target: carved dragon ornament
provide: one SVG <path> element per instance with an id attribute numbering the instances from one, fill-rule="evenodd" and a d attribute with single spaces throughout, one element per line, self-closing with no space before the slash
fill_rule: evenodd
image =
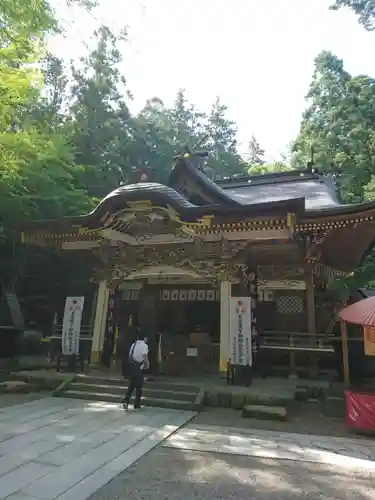
<path id="1" fill-rule="evenodd" d="M 95 252 L 99 262 L 94 274 L 94 281 L 106 280 L 114 287 L 132 275 L 141 272 L 147 275 L 147 269 L 159 266 L 169 266 L 185 270 L 189 274 L 194 273 L 212 283 L 216 283 L 224 280 L 237 281 L 247 281 L 246 248 L 247 242 L 230 242 L 224 238 L 218 242 L 205 242 L 197 238 L 193 243 L 178 245 L 173 244 L 165 245 L 144 245 L 137 247 L 126 245 L 119 247 L 113 247 L 109 245 L 104 245 Z"/>

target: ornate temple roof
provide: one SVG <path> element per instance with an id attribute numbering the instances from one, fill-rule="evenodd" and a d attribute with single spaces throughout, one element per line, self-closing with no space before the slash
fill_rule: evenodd
<path id="1" fill-rule="evenodd" d="M 321 176 L 317 174 L 297 171 L 280 174 L 257 175 L 240 180 L 226 181 L 219 181 L 218 184 L 228 196 L 242 204 L 249 205 L 259 202 L 260 199 L 268 203 L 284 200 L 289 200 L 299 198 L 305 198 L 305 210 L 319 210 L 332 208 L 340 206 L 336 193 L 335 185 L 332 178 L 327 176 Z"/>
<path id="2" fill-rule="evenodd" d="M 51 240 L 51 233 L 55 241 L 74 241 L 78 239 L 98 241 L 102 238 L 115 239 L 121 235 L 122 240 L 132 245 L 142 244 L 152 234 L 161 242 L 167 242 L 167 234 L 178 234 L 184 238 L 204 237 L 210 241 L 230 235 L 232 239 L 247 239 L 249 231 L 262 231 L 262 239 L 277 238 L 272 231 L 293 234 L 309 234 L 321 242 L 316 247 L 320 262 L 333 268 L 349 271 L 355 268 L 375 243 L 375 203 L 364 203 L 349 205 L 340 204 L 333 179 L 307 170 L 257 175 L 215 182 L 205 174 L 202 168 L 202 158 L 195 154 L 179 158 L 166 186 L 152 182 L 141 182 L 119 187 L 105 197 L 91 213 L 85 216 L 65 218 L 60 220 L 35 222 L 25 230 L 26 240 L 30 242 Z"/>
<path id="3" fill-rule="evenodd" d="M 275 206 L 282 201 L 286 205 L 296 200 L 303 200 L 304 217 L 348 214 L 375 209 L 375 203 L 341 204 L 337 196 L 337 191 L 334 179 L 331 175 L 324 175 L 314 172 L 300 170 L 252 175 L 237 178 L 214 181 L 204 174 L 203 170 L 199 168 L 197 162 L 181 159 L 170 176 L 169 185 L 180 191 L 184 191 L 184 179 L 189 176 L 195 181 L 191 183 L 199 187 L 206 193 L 207 199 L 211 198 L 226 206 L 240 205 L 250 207 L 261 203 Z"/>

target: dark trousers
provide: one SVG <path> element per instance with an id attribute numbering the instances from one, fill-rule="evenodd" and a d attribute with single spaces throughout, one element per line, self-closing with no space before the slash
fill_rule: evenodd
<path id="1" fill-rule="evenodd" d="M 130 362 L 129 370 L 130 374 L 128 389 L 124 399 L 124 403 L 129 403 L 131 396 L 135 390 L 135 401 L 134 406 L 139 407 L 141 402 L 142 392 L 144 380 L 144 374 L 140 367 L 141 365 L 134 362 Z"/>

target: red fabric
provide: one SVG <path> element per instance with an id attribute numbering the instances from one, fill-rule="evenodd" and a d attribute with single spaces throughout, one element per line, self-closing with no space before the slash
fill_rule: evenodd
<path id="1" fill-rule="evenodd" d="M 355 429 L 371 431 L 375 430 L 375 394 L 358 393 L 351 391 L 345 391 L 346 421 L 348 427 Z"/>
<path id="2" fill-rule="evenodd" d="M 349 323 L 375 327 L 375 296 L 357 302 L 341 310 L 339 314 L 340 318 L 345 321 Z"/>

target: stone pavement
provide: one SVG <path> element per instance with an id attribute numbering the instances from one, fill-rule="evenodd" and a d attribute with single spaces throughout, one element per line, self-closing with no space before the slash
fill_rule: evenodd
<path id="1" fill-rule="evenodd" d="M 54 398 L 49 397 L 43 399 L 6 408 L 0 409 L 0 499 L 15 500 L 85 500 L 96 491 L 192 418 L 195 413 L 151 408 L 144 408 L 141 412 L 131 411 L 125 413 L 119 405 L 113 404 Z"/>
<path id="2" fill-rule="evenodd" d="M 251 430 L 202 425 L 191 423 L 164 441 L 163 447 L 202 452 L 210 452 L 280 460 L 290 460 L 320 464 L 324 464 L 351 469 L 359 468 L 363 470 L 375 471 L 375 438 L 352 439 L 340 437 L 328 437 L 261 430 Z"/>

